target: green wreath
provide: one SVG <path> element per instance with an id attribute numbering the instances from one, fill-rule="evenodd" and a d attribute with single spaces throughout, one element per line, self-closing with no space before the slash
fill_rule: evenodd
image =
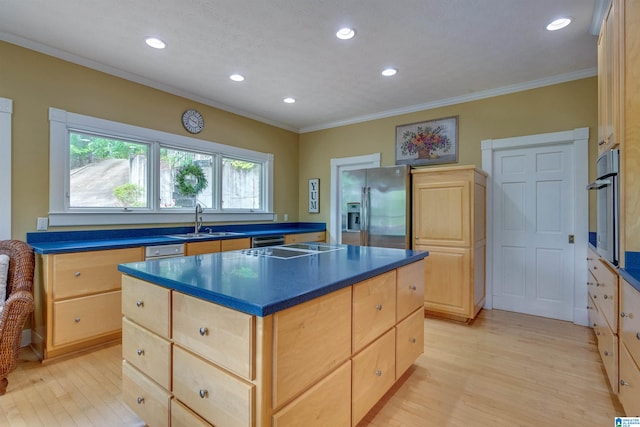
<path id="1" fill-rule="evenodd" d="M 204 189 L 207 187 L 208 183 L 207 179 L 201 167 L 194 164 L 190 164 L 180 168 L 180 169 L 176 176 L 176 181 L 179 193 L 184 196 L 194 197 Z"/>

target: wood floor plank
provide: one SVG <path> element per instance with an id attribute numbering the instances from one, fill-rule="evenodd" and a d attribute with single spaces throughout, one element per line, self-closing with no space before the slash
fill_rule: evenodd
<path id="1" fill-rule="evenodd" d="M 425 352 L 373 410 L 365 417 L 358 427 L 434 427 L 467 425 L 477 427 L 536 427 L 554 425 L 600 426 L 613 425 L 613 417 L 623 415 L 621 406 L 608 386 L 593 333 L 590 329 L 564 322 L 502 311 L 483 311 L 471 326 L 435 319 L 425 319 Z M 16 427 L 51 426 L 71 427 L 104 426 L 140 427 L 145 424 L 123 404 L 121 392 L 121 345 L 116 345 L 70 359 L 43 365 L 38 362 L 30 351 L 23 349 L 18 369 L 10 374 L 7 394 L 0 398 L 0 426 Z"/>

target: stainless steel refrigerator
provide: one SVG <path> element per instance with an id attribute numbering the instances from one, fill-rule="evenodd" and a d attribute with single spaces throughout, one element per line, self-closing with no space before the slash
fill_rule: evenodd
<path id="1" fill-rule="evenodd" d="M 409 168 L 405 165 L 397 166 L 343 171 L 341 178 L 341 195 L 342 225 L 341 242 L 345 244 L 410 249 L 410 179 Z"/>

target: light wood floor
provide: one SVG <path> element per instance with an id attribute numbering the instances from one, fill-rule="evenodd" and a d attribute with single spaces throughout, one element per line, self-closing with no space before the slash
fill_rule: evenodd
<path id="1" fill-rule="evenodd" d="M 609 390 L 591 329 L 564 322 L 495 310 L 481 312 L 479 318 L 470 326 L 434 319 L 425 319 L 425 352 L 403 378 L 367 416 L 360 427 L 523 426 L 612 426 L 614 416 L 624 414 L 618 402 Z M 122 404 L 120 393 L 121 369 L 121 349 L 118 345 L 71 359 L 44 365 L 34 360 L 33 354 L 24 349 L 18 369 L 10 374 L 7 394 L 0 397 L 0 426 L 138 426 L 144 424 Z"/>

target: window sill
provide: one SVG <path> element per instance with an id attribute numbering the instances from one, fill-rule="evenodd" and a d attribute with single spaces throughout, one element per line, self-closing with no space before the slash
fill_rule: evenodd
<path id="1" fill-rule="evenodd" d="M 126 225 L 157 224 L 194 223 L 194 213 L 179 212 L 171 213 L 164 212 L 160 213 L 138 212 L 121 212 L 110 213 L 49 213 L 49 227 L 68 226 L 105 225 Z M 262 212 L 209 213 L 205 212 L 202 216 L 203 223 L 230 222 L 267 221 L 274 221 L 274 214 Z"/>

